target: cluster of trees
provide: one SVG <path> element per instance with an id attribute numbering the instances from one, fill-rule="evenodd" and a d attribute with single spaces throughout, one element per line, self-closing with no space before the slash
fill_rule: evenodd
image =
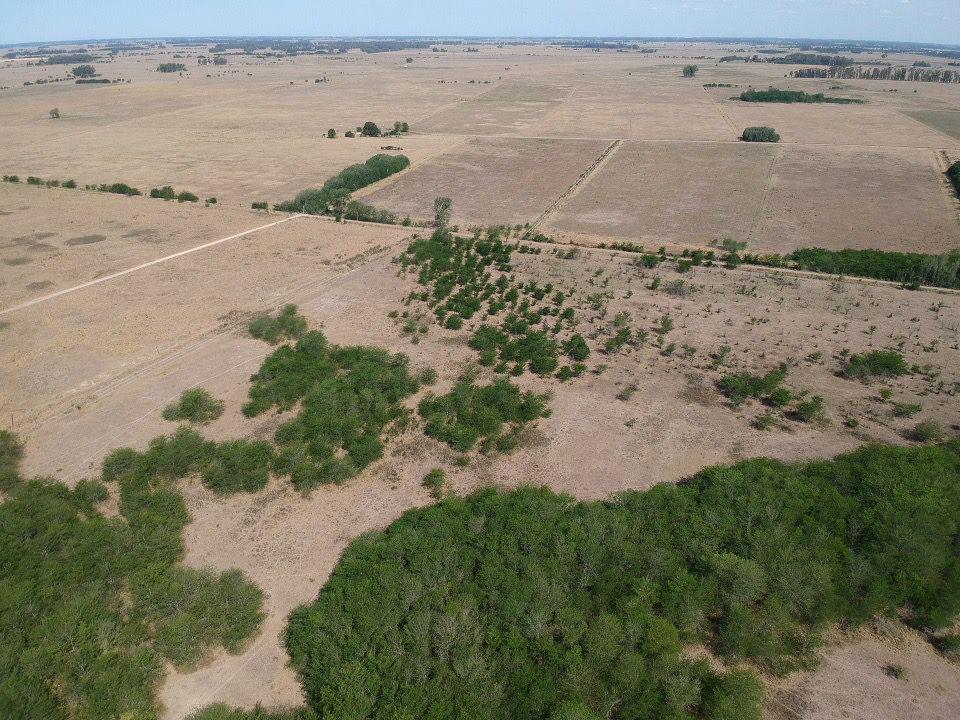
<path id="1" fill-rule="evenodd" d="M 179 202 L 196 202 L 200 199 L 196 194 L 186 191 L 177 192 L 172 186 L 167 185 L 159 188 L 155 188 L 151 190 L 149 196 L 152 198 L 168 200 L 176 200 Z"/>
<path id="2" fill-rule="evenodd" d="M 417 237 L 397 259 L 405 271 L 417 271 L 417 281 L 425 290 L 408 295 L 408 301 L 418 300 L 427 304 L 441 325 L 452 330 L 459 330 L 463 323 L 482 313 L 486 321 L 476 328 L 469 341 L 470 346 L 478 352 L 480 364 L 493 367 L 496 372 L 518 376 L 527 371 L 546 376 L 558 369 L 561 352 L 570 338 L 566 336 L 574 325 L 575 311 L 568 303 L 568 296 L 551 283 L 541 285 L 536 282 L 516 283 L 509 274 L 512 253 L 517 247 L 504 242 L 501 236 L 502 228 L 488 228 L 469 238 L 456 236 L 446 228 L 450 207 L 448 198 L 437 198 L 437 230 L 428 238 Z M 582 373 L 582 348 L 567 355 L 576 363 L 559 369 L 558 376 L 566 380 Z"/>
<path id="3" fill-rule="evenodd" d="M 772 87 L 766 90 L 749 89 L 741 93 L 739 99 L 745 102 L 792 103 L 822 103 L 845 104 L 863 104 L 862 100 L 846 98 L 830 97 L 826 96 L 821 93 L 809 94 L 803 91 L 785 90 Z"/>
<path id="4" fill-rule="evenodd" d="M 449 445 L 455 450 L 465 453 L 473 449 L 477 442 L 481 442 L 480 450 L 486 453 L 494 450 L 508 454 L 518 446 L 520 433 L 527 424 L 549 414 L 545 397 L 529 391 L 524 392 L 505 378 L 500 378 L 488 385 L 477 385 L 471 375 L 460 379 L 449 393 L 439 396 L 429 394 L 419 403 L 418 412 L 425 421 L 425 433 Z"/>
<path id="5" fill-rule="evenodd" d="M 175 63 L 170 62 L 158 64 L 157 71 L 163 73 L 171 73 L 186 71 L 186 66 L 181 63 Z"/>
<path id="6" fill-rule="evenodd" d="M 699 69 L 697 65 L 691 65 L 683 66 L 682 72 L 682 76 L 686 78 L 690 78 L 695 77 Z"/>
<path id="7" fill-rule="evenodd" d="M 786 267 L 840 275 L 871 278 L 902 283 L 905 287 L 916 289 L 921 285 L 951 288 L 960 288 L 960 249 L 940 255 L 874 250 L 861 250 L 849 249 L 836 251 L 819 248 L 801 248 L 787 255 L 768 254 L 738 253 L 737 261 L 749 264 L 776 267 Z"/>
<path id="8" fill-rule="evenodd" d="M 746 128 L 742 133 L 741 140 L 747 142 L 770 142 L 775 143 L 780 141 L 780 136 L 774 129 L 766 126 Z"/>
<path id="9" fill-rule="evenodd" d="M 284 344 L 265 359 L 259 370 L 251 379 L 248 402 L 243 406 L 243 413 L 251 418 L 271 410 L 288 411 L 299 405 L 298 415 L 280 426 L 275 435 L 277 450 L 271 466 L 278 475 L 289 475 L 296 489 L 306 492 L 320 484 L 343 483 L 383 455 L 382 435 L 388 427 L 402 425 L 410 415 L 402 402 L 420 388 L 420 381 L 410 374 L 408 358 L 401 354 L 393 355 L 382 349 L 366 347 L 343 347 L 330 344 L 320 331 L 301 332 L 302 323 L 296 323 L 295 333 L 300 335 L 295 344 Z"/>
<path id="10" fill-rule="evenodd" d="M 98 59 L 90 53 L 63 53 L 61 54 L 52 54 L 39 62 L 40 65 L 56 65 L 89 63 Z"/>
<path id="11" fill-rule="evenodd" d="M 51 188 L 56 187 L 62 187 L 68 189 L 73 189 L 77 188 L 77 182 L 71 179 L 62 181 L 56 180 L 47 180 L 34 176 L 29 176 L 26 180 L 27 185 L 40 186 Z M 11 183 L 21 183 L 19 175 L 3 175 L 1 181 Z"/>
<path id="12" fill-rule="evenodd" d="M 72 75 L 77 78 L 91 78 L 97 75 L 95 67 L 88 64 L 78 65 L 71 70 Z"/>
<path id="13" fill-rule="evenodd" d="M 281 203 L 276 206 L 276 210 L 314 214 L 332 214 L 339 218 L 346 214 L 351 201 L 351 193 L 405 169 L 410 165 L 409 157 L 402 155 L 377 154 L 365 162 L 349 166 L 336 175 L 328 179 L 321 188 L 304 190 L 294 200 Z M 358 203 L 352 207 L 354 213 L 376 214 L 375 209 L 366 210 L 367 206 Z"/>
<path id="14" fill-rule="evenodd" d="M 953 186 L 958 198 L 960 198 L 960 161 L 956 161 L 950 166 L 946 174 L 948 178 Z"/>
<path id="15" fill-rule="evenodd" d="M 909 606 L 921 626 L 942 627 L 952 622 L 960 607 L 960 444 L 908 449 L 874 445 L 831 461 L 787 465 L 767 459 L 705 470 L 681 485 L 661 484 L 648 491 L 625 493 L 608 502 L 580 503 L 545 489 L 488 490 L 407 513 L 385 531 L 354 540 L 315 602 L 298 608 L 289 619 L 286 644 L 312 710 L 320 717 L 369 716 L 507 718 L 629 718 L 760 720 L 763 685 L 750 669 L 719 670 L 683 654 L 683 647 L 701 642 L 732 664 L 743 658 L 776 675 L 814 664 L 824 629 L 834 622 L 856 623 Z"/>
<path id="16" fill-rule="evenodd" d="M 936 68 L 908 67 L 903 66 L 895 67 L 890 66 L 878 67 L 850 66 L 835 67 L 824 68 L 805 68 L 794 71 L 791 75 L 797 78 L 802 78 L 872 80 L 885 80 L 948 83 L 960 83 L 960 71 Z"/>
<path id="17" fill-rule="evenodd" d="M 182 532 L 190 517 L 185 502 L 172 482 L 183 477 L 183 465 L 168 445 L 155 445 L 128 466 L 121 466 L 117 456 L 105 463 L 101 480 L 82 480 L 72 489 L 51 480 L 21 478 L 18 465 L 22 449 L 12 434 L 0 430 L 0 485 L 7 497 L 0 505 L 0 559 L 3 608 L 0 617 L 0 716 L 30 718 L 84 717 L 93 720 L 110 720 L 123 717 L 156 718 L 156 692 L 169 662 L 182 669 L 194 667 L 207 652 L 219 646 L 236 653 L 261 625 L 262 593 L 237 570 L 220 573 L 184 567 Z M 105 483 L 116 483 L 119 493 L 119 518 L 105 516 L 97 506 L 109 496 Z"/>

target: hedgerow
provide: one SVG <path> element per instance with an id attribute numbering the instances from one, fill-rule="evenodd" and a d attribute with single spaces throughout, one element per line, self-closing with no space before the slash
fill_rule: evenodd
<path id="1" fill-rule="evenodd" d="M 491 489 L 405 514 L 387 530 L 355 539 L 316 600 L 292 613 L 285 638 L 292 663 L 301 678 L 309 707 L 320 717 L 365 717 L 581 718 L 618 717 L 760 720 L 763 685 L 746 667 L 724 672 L 684 655 L 683 647 L 701 642 L 732 664 L 743 659 L 778 675 L 815 664 L 824 629 L 836 621 L 854 624 L 907 607 L 925 627 L 948 626 L 960 609 L 960 442 L 946 445 L 905 448 L 871 446 L 834 460 L 790 465 L 764 459 L 707 469 L 680 485 L 660 484 L 645 492 L 627 492 L 607 502 L 580 503 L 545 489 L 525 488 L 508 493 Z"/>
<path id="2" fill-rule="evenodd" d="M 772 87 L 766 90 L 751 89 L 740 93 L 739 100 L 746 102 L 789 103 L 821 103 L 844 104 L 862 104 L 863 100 L 825 96 L 821 93 L 809 94 L 803 91 L 785 90 Z"/>
<path id="3" fill-rule="evenodd" d="M 107 497 L 107 488 L 99 481 L 81 481 L 73 490 L 49 480 L 21 480 L 8 463 L 15 440 L 4 433 L 2 460 L 7 479 L 14 478 L 7 500 L 0 505 L 0 595 L 4 596 L 0 616 L 0 713 L 1 717 L 108 720 L 125 717 L 153 720 L 159 716 L 155 693 L 163 675 L 166 660 L 183 669 L 192 668 L 209 651 L 219 645 L 236 654 L 261 625 L 262 593 L 238 571 L 219 573 L 183 567 L 182 529 L 190 519 L 182 497 L 172 484 L 189 464 L 177 458 L 169 443 L 143 454 L 128 450 L 115 452 L 104 465 L 104 480 L 118 484 L 120 519 L 104 517 L 97 505 Z"/>
<path id="4" fill-rule="evenodd" d="M 741 140 L 747 142 L 767 142 L 776 143 L 780 141 L 780 135 L 773 128 L 764 126 L 758 127 L 748 127 L 742 132 Z"/>
<path id="5" fill-rule="evenodd" d="M 959 199 L 960 197 L 960 160 L 952 164 L 947 171 L 947 176 L 953 186 L 953 187 Z"/>

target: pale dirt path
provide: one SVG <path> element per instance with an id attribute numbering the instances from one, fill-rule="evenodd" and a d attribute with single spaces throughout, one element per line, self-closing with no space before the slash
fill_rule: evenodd
<path id="1" fill-rule="evenodd" d="M 67 294 L 118 278 L 137 271 L 163 263 L 183 256 L 264 230 L 304 216 L 300 215 L 292 215 L 258 227 L 216 240 L 212 241 L 150 261 L 83 283 L 0 310 L 1 316 L 39 304 Z"/>

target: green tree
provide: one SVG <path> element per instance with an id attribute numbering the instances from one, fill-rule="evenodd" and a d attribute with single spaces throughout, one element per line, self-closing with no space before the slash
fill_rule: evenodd
<path id="1" fill-rule="evenodd" d="M 96 71 L 93 65 L 85 64 L 74 67 L 71 72 L 74 77 L 81 78 L 90 78 L 96 76 Z"/>
<path id="2" fill-rule="evenodd" d="M 336 132 L 334 128 L 330 128 L 327 132 L 327 138 L 331 139 L 336 138 Z"/>
<path id="3" fill-rule="evenodd" d="M 688 78 L 694 78 L 700 68 L 696 65 L 691 64 L 683 67 L 682 73 L 683 77 Z"/>
<path id="4" fill-rule="evenodd" d="M 367 137 L 378 137 L 382 134 L 380 129 L 373 121 L 366 121 L 360 130 L 361 135 Z"/>
<path id="5" fill-rule="evenodd" d="M 435 197 L 434 204 L 434 208 L 435 218 L 434 223 L 437 228 L 446 228 L 450 221 L 451 216 L 452 204 L 451 198 L 443 196 Z"/>

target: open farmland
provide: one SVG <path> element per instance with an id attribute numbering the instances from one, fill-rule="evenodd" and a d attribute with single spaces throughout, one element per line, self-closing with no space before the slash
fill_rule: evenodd
<path id="1" fill-rule="evenodd" d="M 214 702 L 247 709 L 319 702 L 305 678 L 332 662 L 292 666 L 285 637 L 289 617 L 316 622 L 325 585 L 364 568 L 340 563 L 388 541 L 392 523 L 411 523 L 410 537 L 430 526 L 430 513 L 459 512 L 479 539 L 495 515 L 469 517 L 489 491 L 541 486 L 570 497 L 555 502 L 587 513 L 569 542 L 594 534 L 604 500 L 629 491 L 636 507 L 662 484 L 688 490 L 703 469 L 760 457 L 788 463 L 824 460 L 878 443 L 923 452 L 960 432 L 960 290 L 740 264 L 735 252 L 786 253 L 799 248 L 868 249 L 938 254 L 960 247 L 960 205 L 944 181 L 942 159 L 960 160 L 960 142 L 945 117 L 960 110 L 960 85 L 898 82 L 785 79 L 790 66 L 718 62 L 736 48 L 712 43 L 655 43 L 650 54 L 502 42 L 378 53 L 284 56 L 226 53 L 226 65 L 198 64 L 210 48 L 172 44 L 116 54 L 96 66 L 102 75 L 131 81 L 101 86 L 29 82 L 65 69 L 0 59 L 0 121 L 8 132 L 0 169 L 21 181 L 0 183 L 0 426 L 23 440 L 22 475 L 48 477 L 80 492 L 102 476 L 106 495 L 83 511 L 127 523 L 134 470 L 115 468 L 179 428 L 164 413 L 187 390 L 203 388 L 223 407 L 194 430 L 211 443 L 263 443 L 277 454 L 261 488 L 234 494 L 208 482 L 207 466 L 148 478 L 147 487 L 183 497 L 182 566 L 224 572 L 236 570 L 263 593 L 261 626 L 234 645 L 212 643 L 191 663 L 168 657 L 154 683 L 157 718 L 183 720 Z M 958 654 L 937 645 L 946 634 L 876 600 L 892 618 L 833 616 L 809 629 L 773 600 L 743 606 L 789 629 L 757 631 L 791 652 L 749 648 L 749 630 L 731 640 L 708 624 L 682 636 L 657 616 L 664 639 L 653 666 L 679 647 L 675 678 L 690 680 L 687 658 L 705 657 L 703 687 L 747 668 L 762 680 L 764 720 L 892 717 L 931 720 L 960 716 Z M 322 455 L 317 437 L 291 438 L 295 431 L 348 427 L 384 405 L 375 372 L 354 406 L 336 383 L 355 369 L 323 365 L 332 346 L 351 359 L 354 345 L 384 350 L 387 367 L 417 379 L 397 399 L 398 416 L 373 436 L 384 447 L 337 481 L 303 486 L 279 457 Z M 382 224 L 250 207 L 284 201 L 379 152 L 407 155 L 411 166 L 354 191 L 350 197 L 397 216 Z M 466 443 L 424 410 L 473 384 L 484 387 L 498 380 L 540 399 L 546 411 Z M 470 638 L 477 609 L 444 573 L 457 573 L 452 544 L 406 588 L 412 608 L 434 587 L 451 586 L 450 617 L 422 636 Z M 792 534 L 771 544 L 802 556 L 803 575 L 763 567 L 769 586 L 819 584 L 827 574 L 832 537 L 809 549 Z M 730 97 L 769 84 L 866 100 L 864 105 L 748 105 Z M 765 558 L 741 559 L 726 544 L 701 561 L 736 597 Z M 272 344 L 253 322 L 289 304 L 303 325 Z M 558 545 L 547 548 L 558 564 L 575 555 L 577 576 L 601 575 L 598 558 Z M 411 131 L 388 137 L 344 137 L 367 122 L 408 121 Z M 554 640 L 532 608 L 511 643 Z M 537 567 L 524 567 L 534 599 L 564 595 Z M 747 125 L 773 125 L 783 137 L 779 145 L 739 142 Z M 163 184 L 197 193 L 197 203 L 146 197 Z M 81 189 L 88 183 L 129 182 L 143 197 Z M 365 627 L 347 604 L 338 623 L 346 634 Z M 27 177 L 78 181 L 77 189 L 28 185 Z M 628 605 L 660 590 L 639 577 Z M 354 450 L 345 441 L 322 460 L 339 463 Z M 263 411 L 250 410 L 254 392 L 274 393 Z M 914 549 L 919 540 L 905 531 L 889 547 Z M 185 62 L 184 73 L 156 73 L 159 62 Z M 449 218 L 433 202 L 440 195 L 452 199 Z M 680 76 L 690 61 L 701 65 L 696 79 Z M 644 524 L 639 514 L 607 529 Z M 510 544 L 525 548 L 540 527 Z M 771 500 L 756 518 L 778 515 Z M 728 577 L 715 568 L 739 561 Z M 379 602 L 379 584 L 362 593 Z M 439 485 L 424 482 L 438 468 Z"/>

